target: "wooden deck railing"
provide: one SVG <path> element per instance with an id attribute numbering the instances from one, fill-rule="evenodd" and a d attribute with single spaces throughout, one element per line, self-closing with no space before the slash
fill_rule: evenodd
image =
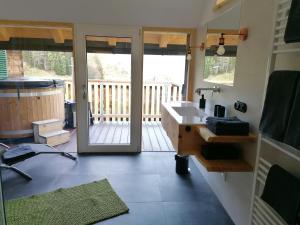
<path id="1" fill-rule="evenodd" d="M 130 111 L 130 82 L 115 82 L 96 80 L 88 80 L 88 97 L 92 113 L 97 121 L 123 121 L 129 119 Z M 143 120 L 159 121 L 161 117 L 161 103 L 169 101 L 178 101 L 182 100 L 182 87 L 171 83 L 144 83 L 143 88 L 143 105 L 142 109 L 143 115 Z M 74 100 L 74 90 L 72 81 L 67 80 L 65 83 L 66 87 L 65 96 L 65 100 Z"/>

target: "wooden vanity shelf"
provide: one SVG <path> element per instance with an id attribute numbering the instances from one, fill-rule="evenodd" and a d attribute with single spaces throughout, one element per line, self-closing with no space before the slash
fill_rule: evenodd
<path id="1" fill-rule="evenodd" d="M 203 126 L 198 126 L 197 128 L 198 132 L 200 135 L 206 142 L 211 143 L 236 143 L 249 142 L 253 142 L 257 140 L 257 136 L 251 134 L 244 136 L 237 136 L 217 135 L 210 131 L 207 127 Z"/>
<path id="2" fill-rule="evenodd" d="M 208 160 L 203 157 L 201 153 L 197 153 L 196 157 L 201 164 L 206 168 L 208 172 L 249 172 L 253 171 L 253 169 L 248 163 L 241 159 L 233 160 Z"/>
<path id="3" fill-rule="evenodd" d="M 253 169 L 247 162 L 242 159 L 232 160 L 206 160 L 200 152 L 196 154 L 196 157 L 201 164 L 206 168 L 208 172 L 249 172 L 253 171 Z M 210 143 L 236 143 L 251 142 L 256 141 L 257 137 L 255 135 L 251 134 L 250 134 L 246 136 L 230 136 L 216 135 L 212 132 L 205 126 L 197 126 L 197 130 L 199 134 L 203 139 L 205 142 Z M 220 151 L 222 151 L 221 148 Z"/>

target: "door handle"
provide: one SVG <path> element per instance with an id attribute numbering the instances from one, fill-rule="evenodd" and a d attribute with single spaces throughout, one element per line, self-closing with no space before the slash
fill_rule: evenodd
<path id="1" fill-rule="evenodd" d="M 87 91 L 86 85 L 82 85 L 82 95 L 83 99 L 86 99 Z"/>

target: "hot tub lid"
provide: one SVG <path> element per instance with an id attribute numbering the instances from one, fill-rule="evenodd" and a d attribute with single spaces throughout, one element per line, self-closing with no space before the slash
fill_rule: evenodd
<path id="1" fill-rule="evenodd" d="M 21 89 L 40 88 L 62 87 L 64 86 L 64 80 L 56 79 L 49 79 L 29 78 L 7 78 L 9 79 L 0 80 L 0 89 L 12 89 L 17 88 Z"/>

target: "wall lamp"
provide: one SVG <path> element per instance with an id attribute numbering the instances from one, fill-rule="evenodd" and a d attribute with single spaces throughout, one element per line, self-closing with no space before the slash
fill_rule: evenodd
<path id="1" fill-rule="evenodd" d="M 224 47 L 225 43 L 225 37 L 223 36 L 239 36 L 239 40 L 243 41 L 247 40 L 248 36 L 248 28 L 241 28 L 238 33 L 231 33 L 225 34 L 227 33 L 221 33 L 221 37 L 219 39 L 219 46 L 217 50 L 217 54 L 220 55 L 224 55 L 226 50 L 225 49 Z M 199 48 L 200 51 L 204 51 L 205 49 L 205 43 L 203 42 L 198 46 L 188 46 L 187 55 L 187 60 L 190 61 L 192 60 L 191 51 L 192 48 Z"/>
<path id="2" fill-rule="evenodd" d="M 191 50 L 193 48 L 198 48 L 201 50 L 199 51 L 204 51 L 205 49 L 205 43 L 203 42 L 198 46 L 188 46 L 187 54 L 187 58 L 185 58 L 189 61 L 193 60 L 192 59 Z"/>
<path id="3" fill-rule="evenodd" d="M 221 37 L 219 39 L 219 46 L 217 50 L 217 54 L 220 55 L 224 55 L 226 50 L 225 49 L 224 47 L 225 43 L 225 37 L 223 37 L 227 35 L 234 36 L 239 36 L 239 38 L 241 41 L 245 41 L 248 37 L 248 28 L 241 28 L 237 34 L 234 33 L 232 34 L 221 33 Z"/>

